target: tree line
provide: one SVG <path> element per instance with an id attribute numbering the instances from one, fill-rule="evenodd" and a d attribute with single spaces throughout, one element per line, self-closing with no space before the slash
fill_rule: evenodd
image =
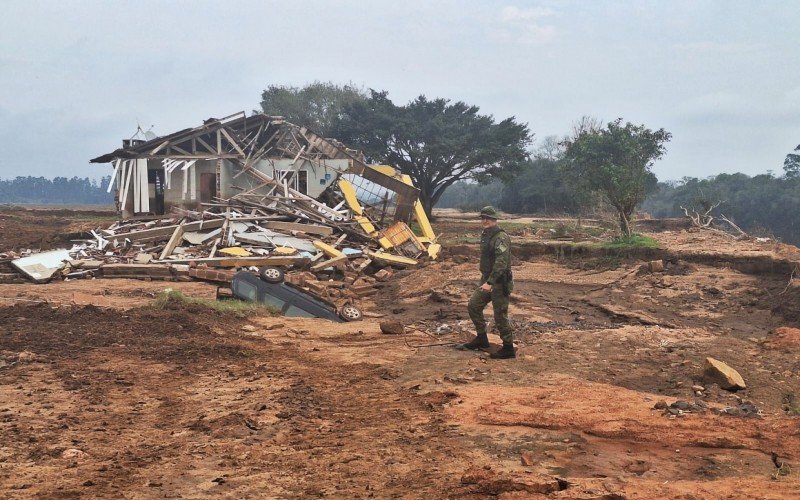
<path id="1" fill-rule="evenodd" d="M 109 175 L 99 180 L 75 177 L 57 177 L 49 179 L 43 177 L 19 176 L 13 179 L 0 180 L 0 203 L 60 204 L 86 204 L 109 205 L 114 203 L 113 193 L 106 193 L 111 178 Z"/>
<path id="2" fill-rule="evenodd" d="M 777 237 L 786 242 L 800 246 L 800 175 L 792 175 L 788 172 L 779 178 L 769 173 L 750 177 L 742 173 L 730 174 L 722 174 L 704 179 L 692 178 L 685 178 L 679 181 L 658 183 L 658 189 L 648 196 L 642 206 L 642 210 L 656 217 L 677 217 L 684 216 L 683 207 L 689 210 L 706 210 L 713 207 L 712 215 L 725 215 L 743 229 L 754 235 Z"/>
<path id="3" fill-rule="evenodd" d="M 546 169 L 552 165 L 563 193 L 573 197 L 574 207 L 581 209 L 592 200 L 602 200 L 614 210 L 623 234 L 630 237 L 633 212 L 657 181 L 651 170 L 652 166 L 664 153 L 672 134 L 662 129 L 654 130 L 617 119 L 603 126 L 595 120 L 586 118 L 576 124 L 572 135 L 554 143 L 549 155 L 532 160 L 530 149 L 534 136 L 527 124 L 518 122 L 514 116 L 498 120 L 491 115 L 482 114 L 477 106 L 421 95 L 404 105 L 394 104 L 386 91 L 364 90 L 352 85 L 340 86 L 330 83 L 316 82 L 302 88 L 272 85 L 262 92 L 261 109 L 266 114 L 284 117 L 361 150 L 369 162 L 388 164 L 409 175 L 420 192 L 420 201 L 429 215 L 447 191 L 458 182 L 473 182 L 483 185 L 496 181 L 517 187 L 523 197 L 534 184 L 522 183 L 534 168 Z"/>

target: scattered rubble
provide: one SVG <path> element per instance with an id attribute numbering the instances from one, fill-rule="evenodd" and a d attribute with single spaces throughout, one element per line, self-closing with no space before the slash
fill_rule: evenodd
<path id="1" fill-rule="evenodd" d="M 692 403 L 682 400 L 678 400 L 668 405 L 664 400 L 658 402 L 654 405 L 653 409 L 663 410 L 664 415 L 671 416 L 680 416 L 689 413 L 703 413 L 709 409 L 707 404 L 701 400 L 696 400 Z"/>
<path id="2" fill-rule="evenodd" d="M 720 415 L 725 415 L 746 418 L 762 418 L 761 410 L 751 402 L 747 401 L 741 401 L 738 405 L 722 408 L 711 408 L 702 400 L 697 399 L 692 403 L 682 400 L 678 400 L 669 405 L 663 400 L 659 401 L 654 405 L 653 409 L 662 410 L 664 415 L 672 417 L 676 417 L 691 413 L 704 413 L 708 411 Z"/>
<path id="3" fill-rule="evenodd" d="M 733 416 L 745 418 L 762 418 L 762 411 L 751 402 L 743 402 L 731 407 L 727 407 L 720 410 L 716 409 L 713 410 L 716 414 Z"/>
<path id="4" fill-rule="evenodd" d="M 704 375 L 709 379 L 716 383 L 723 389 L 731 391 L 746 389 L 746 383 L 738 372 L 723 362 L 707 356 L 705 364 Z"/>

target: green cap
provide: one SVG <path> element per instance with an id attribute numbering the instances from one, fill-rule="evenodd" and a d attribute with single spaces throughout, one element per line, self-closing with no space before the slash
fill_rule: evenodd
<path id="1" fill-rule="evenodd" d="M 480 211 L 480 218 L 487 218 L 497 220 L 499 217 L 499 213 L 494 207 L 490 206 L 485 206 Z"/>

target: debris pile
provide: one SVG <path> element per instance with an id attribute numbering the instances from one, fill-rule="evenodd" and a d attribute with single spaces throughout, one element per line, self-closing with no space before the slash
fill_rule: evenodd
<path id="1" fill-rule="evenodd" d="M 387 165 L 368 165 L 362 153 L 278 117 L 259 114 L 236 113 L 221 119 L 208 119 L 202 125 L 160 137 L 123 141 L 123 147 L 90 161 L 114 166 L 109 191 L 114 187 L 116 207 L 122 219 L 109 227 L 92 230 L 88 239 L 74 242 L 71 249 L 7 256 L 11 267 L 31 281 L 42 283 L 61 278 L 68 279 L 107 277 L 167 280 L 200 280 L 229 285 L 237 298 L 235 274 L 242 269 L 260 273 L 264 282 L 276 284 L 283 280 L 337 306 L 376 293 L 377 283 L 389 279 L 395 267 L 412 267 L 438 256 L 441 249 L 410 177 Z M 275 308 L 298 309 L 298 305 L 273 297 Z M 266 300 L 263 289 L 259 296 L 252 288 L 248 300 Z"/>
<path id="2" fill-rule="evenodd" d="M 220 283 L 229 282 L 236 270 L 247 269 L 255 271 L 267 265 L 291 270 L 285 280 L 327 298 L 346 297 L 350 298 L 365 297 L 376 292 L 375 283 L 387 280 L 395 267 L 411 267 L 437 257 L 441 248 L 426 219 L 418 220 L 425 213 L 420 210 L 415 216 L 416 225 L 427 229 L 426 234 L 418 236 L 406 222 L 387 220 L 385 208 L 362 207 L 349 180 L 341 178 L 336 185 L 338 189 L 326 193 L 326 198 L 338 203 L 332 207 L 315 199 L 298 194 L 286 196 L 274 194 L 253 199 L 248 193 L 203 204 L 202 211 L 173 207 L 172 216 L 150 217 L 119 221 L 106 228 L 91 230 L 89 239 L 75 242 L 72 248 L 25 255 L 6 254 L 12 267 L 32 281 L 43 283 L 59 278 L 72 279 L 104 277 L 187 281 L 195 279 Z"/>

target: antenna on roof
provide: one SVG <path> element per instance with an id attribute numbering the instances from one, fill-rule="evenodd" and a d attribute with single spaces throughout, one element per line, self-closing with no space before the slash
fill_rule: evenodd
<path id="1" fill-rule="evenodd" d="M 149 141 L 156 138 L 156 134 L 152 132 L 153 125 L 152 124 L 148 130 L 144 130 L 141 126 L 137 120 L 137 129 L 135 133 L 131 136 L 130 140 L 136 139 L 140 139 L 143 137 L 145 141 Z"/>

